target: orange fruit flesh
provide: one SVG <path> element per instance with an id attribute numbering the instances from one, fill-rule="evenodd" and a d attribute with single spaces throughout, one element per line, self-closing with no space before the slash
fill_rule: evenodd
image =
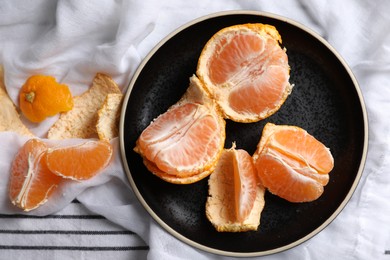
<path id="1" fill-rule="evenodd" d="M 184 177 L 202 172 L 210 167 L 219 155 L 221 141 L 221 137 L 220 133 L 221 129 L 216 118 L 209 112 L 207 108 L 200 104 L 190 103 L 174 107 L 158 117 L 154 122 L 145 129 L 137 141 L 137 146 L 144 157 L 155 164 L 159 169 L 167 174 L 175 175 Z"/>
<path id="2" fill-rule="evenodd" d="M 328 149 L 320 142 L 308 133 L 297 128 L 296 129 L 292 128 L 293 129 L 287 129 L 281 130 L 274 134 L 271 142 L 269 142 L 269 146 L 271 146 L 276 150 L 283 151 L 287 156 L 293 157 L 297 160 L 303 160 L 309 165 L 315 169 L 321 174 L 327 174 L 332 170 L 333 166 L 333 158 L 330 153 Z"/>
<path id="3" fill-rule="evenodd" d="M 236 221 L 243 222 L 247 218 L 251 211 L 256 200 L 257 186 L 256 170 L 253 164 L 252 158 L 245 150 L 239 149 L 237 150 L 233 149 L 233 166 L 234 184 L 235 206 L 235 213 Z"/>
<path id="4" fill-rule="evenodd" d="M 289 82 L 289 69 L 287 53 L 279 46 L 280 36 L 274 27 L 261 24 L 245 24 L 225 28 L 215 34 L 207 43 L 201 53 L 198 64 L 197 75 L 203 80 L 206 87 L 211 94 L 217 101 L 227 118 L 240 122 L 254 122 L 267 117 L 277 111 L 290 93 L 292 88 Z"/>
<path id="5" fill-rule="evenodd" d="M 228 101 L 232 109 L 240 113 L 251 113 L 260 114 L 264 111 L 267 111 L 273 109 L 279 105 L 280 100 L 284 98 L 284 91 L 280 91 L 280 89 L 274 86 L 282 86 L 288 84 L 288 76 L 283 68 L 277 67 L 268 67 L 265 72 L 260 76 L 254 79 L 249 78 L 243 79 L 235 89 L 230 92 Z"/>
<path id="6" fill-rule="evenodd" d="M 88 141 L 77 145 L 48 149 L 46 156 L 48 168 L 54 173 L 64 178 L 67 178 L 75 180 L 85 180 L 91 178 L 108 166 L 113 153 L 113 149 L 110 143 L 106 141 Z"/>
<path id="7" fill-rule="evenodd" d="M 328 148 L 304 130 L 298 127 L 292 126 L 278 126 L 268 123 L 264 128 L 263 133 L 256 152 L 253 157 L 258 176 L 262 184 L 272 193 L 292 202 L 303 202 L 312 201 L 318 198 L 323 192 L 323 186 L 327 185 L 329 178 L 328 173 L 332 170 L 334 163 L 333 158 Z"/>
<path id="8" fill-rule="evenodd" d="M 210 58 L 209 73 L 210 80 L 216 85 L 221 85 L 233 79 L 238 76 L 243 76 L 240 72 L 246 73 L 248 71 L 242 70 L 246 67 L 252 65 L 256 62 L 261 59 L 257 54 L 263 51 L 264 47 L 264 42 L 259 40 L 256 35 L 237 34 L 228 40 L 224 38 L 220 40 L 215 48 L 215 55 Z"/>
<path id="9" fill-rule="evenodd" d="M 214 182 L 215 187 L 213 187 L 215 194 L 220 201 L 221 205 L 218 205 L 220 217 L 232 223 L 243 223 L 249 216 L 254 206 L 258 191 L 258 184 L 254 165 L 253 164 L 252 158 L 245 150 L 239 149 L 235 150 L 234 146 L 230 149 L 224 149 L 214 171 L 211 176 L 209 181 Z"/>
<path id="10" fill-rule="evenodd" d="M 316 200 L 323 192 L 323 185 L 312 178 L 306 176 L 285 163 L 279 158 L 266 154 L 262 154 L 257 161 L 257 171 L 263 185 L 272 193 L 291 202 L 306 202 Z"/>
<path id="11" fill-rule="evenodd" d="M 47 167 L 45 153 L 47 148 L 46 144 L 36 139 L 31 139 L 25 143 L 23 147 L 19 150 L 12 163 L 10 180 L 9 185 L 9 196 L 12 203 L 17 206 L 27 211 L 34 209 L 44 203 L 55 189 L 60 182 L 62 178 L 52 173 Z"/>

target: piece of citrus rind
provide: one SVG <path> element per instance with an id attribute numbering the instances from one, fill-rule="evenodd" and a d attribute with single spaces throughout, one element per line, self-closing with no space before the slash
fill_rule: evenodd
<path id="1" fill-rule="evenodd" d="M 100 140 L 104 140 L 109 141 L 114 138 L 118 136 L 119 126 L 120 110 L 123 98 L 123 93 L 108 93 L 106 98 L 101 108 L 97 111 L 98 117 L 96 127 L 97 133 Z"/>
<path id="2" fill-rule="evenodd" d="M 48 131 L 47 135 L 48 139 L 59 139 L 82 138 L 92 138 L 97 137 L 97 132 L 96 125 L 98 118 L 98 111 L 102 106 L 108 94 L 113 93 L 120 94 L 122 93 L 116 82 L 109 76 L 102 73 L 97 73 L 93 80 L 91 87 L 79 96 L 74 97 L 74 106 L 72 110 L 62 113 L 59 118 Z"/>
<path id="3" fill-rule="evenodd" d="M 1 64 L 0 67 L 0 102 L 1 106 L 0 113 L 0 132 L 7 132 L 5 131 L 15 132 L 24 136 L 33 137 L 35 136 L 20 119 L 20 115 L 16 107 L 10 98 L 7 92 L 4 80 L 4 70 Z"/>

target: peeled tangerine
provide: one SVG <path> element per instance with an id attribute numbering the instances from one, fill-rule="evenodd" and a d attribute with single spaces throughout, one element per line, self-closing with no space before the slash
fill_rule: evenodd
<path id="1" fill-rule="evenodd" d="M 64 178 L 80 181 L 90 179 L 107 167 L 112 159 L 113 151 L 112 145 L 108 141 L 96 140 L 89 140 L 79 144 L 60 147 L 49 148 L 45 154 L 48 168 L 55 174 Z"/>
<path id="2" fill-rule="evenodd" d="M 37 139 L 31 139 L 26 142 L 16 155 L 12 163 L 11 170 L 11 174 L 9 184 L 9 197 L 12 203 L 25 211 L 29 211 L 36 208 L 46 202 L 48 198 L 56 188 L 60 182 L 62 178 L 52 173 L 47 166 L 45 153 L 47 149 L 47 145 L 43 142 Z"/>
<path id="3" fill-rule="evenodd" d="M 202 84 L 196 76 L 190 77 L 190 85 L 182 98 L 165 112 L 156 118 L 141 134 L 136 142 L 136 147 L 133 149 L 142 156 L 145 165 L 155 175 L 168 182 L 179 184 L 186 184 L 198 181 L 210 175 L 216 164 L 224 147 L 225 135 L 225 122 L 218 112 L 214 103 L 203 89 Z"/>
<path id="4" fill-rule="evenodd" d="M 264 129 L 256 151 L 253 156 L 254 162 L 258 176 L 262 184 L 272 193 L 291 202 L 307 202 L 315 200 L 321 196 L 324 190 L 324 186 L 328 184 L 329 178 L 328 174 L 333 168 L 334 164 L 334 160 L 330 151 L 326 146 L 309 134 L 303 129 L 296 126 L 278 125 L 267 123 Z"/>
<path id="5" fill-rule="evenodd" d="M 253 164 L 252 157 L 245 150 L 237 149 L 234 146 L 230 149 L 224 149 L 220 159 L 214 171 L 209 178 L 209 194 L 206 204 L 206 216 L 218 232 L 240 232 L 252 230 L 256 230 L 260 224 L 260 216 L 265 204 L 264 197 L 264 187 L 257 182 L 256 170 Z"/>
<path id="6" fill-rule="evenodd" d="M 278 110 L 292 91 L 292 86 L 289 82 L 289 74 L 290 70 L 286 50 L 279 45 L 282 41 L 280 34 L 274 26 L 257 23 L 255 24 L 241 24 L 224 28 L 216 33 L 205 45 L 199 57 L 196 74 L 203 83 L 210 94 L 216 101 L 226 118 L 239 122 L 255 122 L 270 116 Z"/>
<path id="7" fill-rule="evenodd" d="M 85 180 L 93 177 L 108 165 L 112 156 L 112 147 L 110 143 L 105 141 L 89 141 L 76 145 L 53 148 L 49 148 L 45 142 L 35 138 L 27 141 L 19 150 L 12 163 L 9 185 L 9 197 L 12 203 L 25 211 L 29 211 L 36 208 L 45 203 L 53 192 L 64 178 L 69 178 L 75 180 Z"/>

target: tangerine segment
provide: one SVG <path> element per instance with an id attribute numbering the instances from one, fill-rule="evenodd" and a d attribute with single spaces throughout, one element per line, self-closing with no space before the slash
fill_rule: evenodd
<path id="1" fill-rule="evenodd" d="M 324 174 L 320 173 L 304 161 L 298 160 L 292 157 L 287 157 L 280 153 L 280 152 L 270 149 L 266 148 L 268 149 L 267 153 L 272 156 L 276 158 L 283 158 L 283 161 L 290 167 L 297 172 L 298 172 L 303 175 L 313 179 L 318 182 L 322 185 L 325 186 L 329 181 L 329 174 Z"/>
<path id="2" fill-rule="evenodd" d="M 209 62 L 210 62 L 209 74 L 211 82 L 216 85 L 220 85 L 230 81 L 229 80 L 241 77 L 240 73 L 243 67 L 250 66 L 254 63 L 261 61 L 262 57 L 255 54 L 264 52 L 264 41 L 259 41 L 257 36 L 254 34 L 236 34 L 238 35 L 233 35 L 231 39 L 222 38 L 220 43 L 216 47 L 215 51 L 217 54 L 211 57 Z"/>
<path id="3" fill-rule="evenodd" d="M 302 160 L 315 169 L 321 174 L 325 174 L 329 173 L 332 169 L 334 165 L 333 158 L 328 148 L 312 136 L 305 131 L 298 128 L 291 128 L 287 129 L 281 130 L 275 133 L 269 141 L 269 146 L 271 146 L 276 150 L 282 151 L 297 160 Z"/>
<path id="4" fill-rule="evenodd" d="M 47 164 L 48 168 L 54 173 L 61 177 L 76 180 L 85 180 L 91 178 L 108 166 L 113 153 L 113 149 L 110 143 L 106 141 L 96 141 L 94 140 L 71 146 L 53 148 L 49 148 L 46 154 Z"/>
<path id="5" fill-rule="evenodd" d="M 257 114 L 259 117 L 264 118 L 270 115 L 271 111 L 279 109 L 282 104 L 280 101 L 286 99 L 290 91 L 280 91 L 280 89 L 274 87 L 288 84 L 288 74 L 286 74 L 284 69 L 279 66 L 271 66 L 266 69 L 267 72 L 260 75 L 254 79 L 250 78 L 242 79 L 229 94 L 227 103 L 222 103 L 221 105 L 226 111 L 231 109 L 237 113 L 245 115 Z M 253 84 L 258 85 L 255 88 Z"/>
<path id="6" fill-rule="evenodd" d="M 38 207 L 46 202 L 48 198 L 59 184 L 62 178 L 52 173 L 47 167 L 45 154 L 47 147 L 45 143 L 37 139 L 29 139 L 19 150 L 12 163 L 10 180 L 9 185 L 9 197 L 12 203 L 26 211 L 29 211 Z"/>
<path id="7" fill-rule="evenodd" d="M 234 184 L 235 208 L 235 213 L 236 221 L 243 222 L 247 218 L 251 211 L 255 202 L 257 193 L 257 183 L 256 170 L 253 163 L 252 158 L 247 151 L 240 149 L 236 150 L 233 148 L 231 150 L 233 154 L 233 162 Z"/>
<path id="8" fill-rule="evenodd" d="M 269 116 L 277 111 L 291 92 L 293 86 L 289 84 L 289 71 L 288 58 L 285 50 L 280 47 L 281 38 L 275 27 L 262 24 L 243 24 L 225 28 L 216 33 L 206 44 L 202 51 L 198 62 L 197 75 L 203 82 L 207 90 L 216 101 L 222 110 L 225 117 L 240 122 L 254 122 Z"/>
<path id="9" fill-rule="evenodd" d="M 290 166 L 288 164 L 284 163 L 282 158 L 275 157 L 266 153 L 259 156 L 255 163 L 258 175 L 260 178 L 263 185 L 272 193 L 291 202 L 307 202 L 315 200 L 322 194 L 324 189 L 321 183 L 318 182 L 314 179 L 306 176 L 295 170 Z"/>
<path id="10" fill-rule="evenodd" d="M 175 184 L 189 184 L 194 183 L 203 179 L 211 174 L 215 167 L 213 166 L 206 170 L 202 172 L 194 174 L 192 173 L 188 173 L 184 176 L 182 175 L 178 176 L 170 174 L 168 174 L 159 169 L 154 163 L 149 161 L 145 158 L 144 158 L 143 162 L 149 171 L 161 179 L 167 182 Z"/>
<path id="11" fill-rule="evenodd" d="M 201 104 L 190 102 L 175 106 L 155 119 L 141 134 L 137 142 L 136 150 L 148 160 L 152 162 L 162 171 L 168 174 L 185 177 L 195 174 L 203 172 L 215 164 L 223 148 L 224 140 L 224 126 L 218 116 L 212 113 L 209 108 Z"/>
<path id="12" fill-rule="evenodd" d="M 213 224 L 218 222 L 223 231 L 229 231 L 223 228 L 230 223 L 234 223 L 238 226 L 244 227 L 250 223 L 255 223 L 255 231 L 259 222 L 259 216 L 264 204 L 264 187 L 257 182 L 256 171 L 251 156 L 244 150 L 235 148 L 234 143 L 231 149 L 224 149 L 218 162 L 214 170 L 209 179 L 209 195 L 206 208 L 206 214 Z M 238 227 L 231 226 L 234 232 Z M 256 208 L 254 208 L 256 200 L 258 204 Z"/>
<path id="13" fill-rule="evenodd" d="M 272 147 L 273 151 L 278 151 L 295 160 L 314 168 L 319 174 L 328 174 L 333 169 L 334 163 L 334 159 L 329 149 L 322 143 L 303 129 L 296 126 L 279 126 L 268 122 L 264 128 L 261 140 L 259 144 L 257 154 L 265 147 Z"/>
<path id="14" fill-rule="evenodd" d="M 323 186 L 327 185 L 329 178 L 328 174 L 333 168 L 334 160 L 332 155 L 327 147 L 303 129 L 295 126 L 275 125 L 268 122 L 265 127 L 257 149 L 253 157 L 258 176 L 262 184 L 272 193 L 292 202 L 303 202 L 312 201 L 318 198 L 323 192 Z"/>
<path id="15" fill-rule="evenodd" d="M 73 97 L 67 85 L 58 83 L 54 77 L 43 75 L 34 75 L 27 79 L 27 80 L 20 90 L 19 97 L 20 108 L 22 112 L 26 117 L 28 119 L 33 122 L 41 122 L 47 117 L 56 115 L 57 113 L 71 110 L 73 107 Z"/>

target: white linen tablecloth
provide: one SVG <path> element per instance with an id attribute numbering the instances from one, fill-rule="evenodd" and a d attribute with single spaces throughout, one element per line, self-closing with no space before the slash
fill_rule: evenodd
<path id="1" fill-rule="evenodd" d="M 293 19 L 309 27 L 324 37 L 343 57 L 351 68 L 359 83 L 367 106 L 369 121 L 369 151 L 365 169 L 357 190 L 344 210 L 327 228 L 308 241 L 294 248 L 262 259 L 390 259 L 390 171 L 389 156 L 390 66 L 389 1 L 352 0 L 286 1 L 213 0 L 181 1 L 177 0 L 67 1 L 58 0 L 12 1 L 0 0 L 0 63 L 4 68 L 7 91 L 16 105 L 19 88 L 29 75 L 41 73 L 52 75 L 62 82 L 69 85 L 73 94 L 77 95 L 87 90 L 96 72 L 103 72 L 112 76 L 124 92 L 136 68 L 152 48 L 167 35 L 180 26 L 196 18 L 215 12 L 227 10 L 250 10 L 270 12 Z M 101 174 L 89 181 L 64 185 L 48 203 L 26 215 L 11 205 L 8 199 L 7 190 L 10 162 L 18 149 L 27 139 L 10 132 L 0 132 L 0 233 L 0 259 L 106 259 L 112 257 L 120 259 L 226 259 L 191 247 L 175 238 L 156 224 L 142 207 L 131 190 L 120 160 L 118 139 L 111 140 L 115 148 L 114 162 Z M 39 124 L 27 124 L 38 137 L 44 137 L 49 127 L 58 118 L 52 117 Z M 87 246 L 96 246 L 94 251 Z"/>

